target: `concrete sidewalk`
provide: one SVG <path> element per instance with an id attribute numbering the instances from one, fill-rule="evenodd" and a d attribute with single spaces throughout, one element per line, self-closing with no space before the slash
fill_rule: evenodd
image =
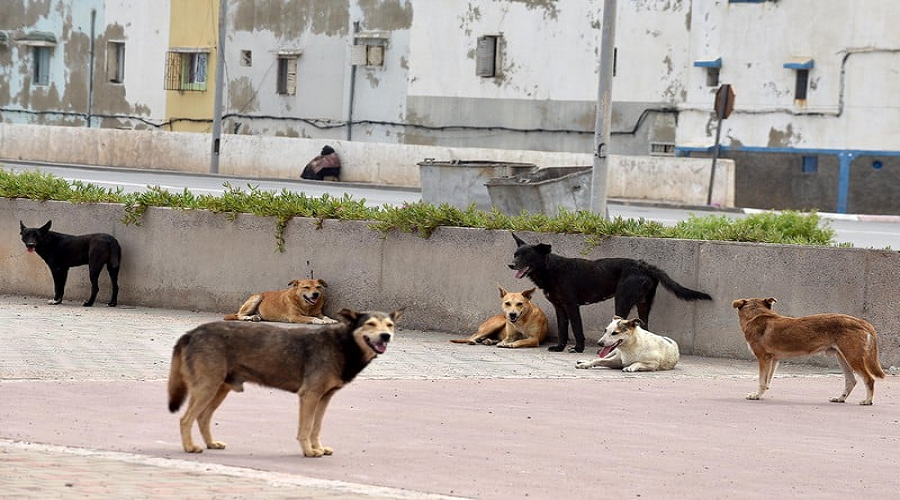
<path id="1" fill-rule="evenodd" d="M 592 354 L 551 353 L 544 349 L 511 350 L 452 344 L 447 333 L 401 330 L 392 346 L 333 400 L 322 436 L 337 452 L 322 459 L 303 459 L 295 440 L 297 397 L 255 386 L 229 398 L 216 415 L 213 432 L 230 447 L 193 456 L 181 452 L 176 417 L 165 410 L 165 386 L 172 346 L 181 333 L 220 315 L 127 306 L 83 308 L 75 300 L 49 307 L 44 298 L 0 296 L 0 493 L 10 498 L 443 498 L 557 498 L 629 496 L 680 498 L 769 498 L 776 496 L 835 498 L 857 493 L 872 498 L 891 498 L 900 488 L 900 481 L 893 469 L 900 444 L 900 386 L 895 375 L 877 383 L 874 407 L 857 406 L 866 392 L 860 383 L 846 406 L 826 402 L 842 389 L 842 377 L 832 370 L 800 364 L 785 364 L 762 402 L 745 401 L 743 396 L 756 387 L 756 366 L 753 362 L 685 356 L 673 372 L 635 374 L 603 369 L 575 370 L 574 363 Z"/>

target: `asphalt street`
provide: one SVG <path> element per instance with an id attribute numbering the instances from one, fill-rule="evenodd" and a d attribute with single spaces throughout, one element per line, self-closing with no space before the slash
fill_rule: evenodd
<path id="1" fill-rule="evenodd" d="M 205 312 L 151 309 L 131 306 L 82 308 L 75 299 L 50 307 L 44 297 L 0 296 L 0 496 L 7 498 L 295 498 L 359 499 L 374 498 L 844 498 L 894 498 L 900 487 L 895 465 L 900 444 L 900 382 L 895 374 L 877 383 L 874 406 L 856 405 L 865 395 L 860 383 L 845 405 L 827 402 L 843 388 L 842 376 L 833 370 L 804 364 L 783 364 L 763 401 L 748 401 L 743 397 L 757 386 L 755 362 L 685 356 L 673 371 L 629 374 L 609 369 L 575 370 L 575 362 L 592 354 L 550 353 L 545 348 L 512 350 L 449 343 L 449 338 L 471 334 L 402 330 L 387 351 L 333 399 L 323 430 L 323 442 L 336 450 L 332 457 L 303 458 L 296 440 L 297 396 L 256 386 L 229 397 L 214 417 L 214 437 L 228 443 L 227 449 L 188 455 L 181 450 L 176 415 L 167 412 L 165 386 L 172 346 L 181 333 L 220 316 Z"/>

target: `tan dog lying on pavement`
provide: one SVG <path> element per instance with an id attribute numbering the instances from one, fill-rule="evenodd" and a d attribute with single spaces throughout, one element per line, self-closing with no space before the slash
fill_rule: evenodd
<path id="1" fill-rule="evenodd" d="M 757 391 L 748 395 L 746 399 L 759 400 L 769 387 L 780 360 L 823 352 L 835 355 L 845 375 L 845 387 L 842 395 L 830 399 L 831 402 L 844 402 L 856 384 L 854 372 L 859 373 L 867 387 L 867 397 L 859 403 L 870 406 L 873 401 L 875 377 L 884 378 L 885 374 L 879 362 L 876 331 L 870 323 L 864 320 L 843 314 L 820 314 L 795 318 L 779 315 L 773 311 L 772 305 L 776 302 L 776 298 L 747 298 L 734 300 L 732 306 L 737 309 L 741 328 L 748 346 L 758 360 L 759 370 L 759 387 Z"/>
<path id="2" fill-rule="evenodd" d="M 600 366 L 621 369 L 626 372 L 668 370 L 674 368 L 680 357 L 678 345 L 673 339 L 655 334 L 642 328 L 643 322 L 637 318 L 627 320 L 615 315 L 612 320 L 606 328 L 605 333 L 597 342 L 602 347 L 598 352 L 598 358 L 590 361 L 580 361 L 576 363 L 576 367 L 585 369 Z"/>
<path id="3" fill-rule="evenodd" d="M 337 321 L 324 315 L 323 310 L 325 299 L 323 289 L 328 286 L 322 279 L 304 279 L 289 282 L 291 288 L 278 291 L 269 291 L 251 295 L 243 304 L 237 313 L 224 316 L 224 320 L 261 321 L 269 321 L 295 323 L 320 324 L 329 324 Z"/>
<path id="4" fill-rule="evenodd" d="M 532 288 L 518 293 L 511 293 L 498 285 L 500 293 L 502 313 L 489 318 L 479 326 L 478 331 L 466 339 L 452 339 L 453 343 L 460 343 L 492 345 L 496 343 L 497 347 L 511 348 L 528 347 L 537 347 L 545 340 L 548 334 L 548 319 L 544 312 L 530 300 L 536 288 Z M 499 341 L 495 341 L 495 337 L 499 337 Z"/>

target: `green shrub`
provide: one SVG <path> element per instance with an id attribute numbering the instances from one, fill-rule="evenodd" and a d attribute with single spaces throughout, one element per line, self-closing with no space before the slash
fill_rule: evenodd
<path id="1" fill-rule="evenodd" d="M 286 190 L 279 192 L 263 191 L 252 185 L 245 189 L 226 183 L 223 195 L 195 195 L 186 189 L 175 194 L 154 185 L 139 194 L 123 194 L 121 188 L 115 191 L 76 181 L 72 182 L 47 174 L 36 172 L 13 173 L 0 168 L 0 197 L 66 201 L 74 203 L 119 203 L 124 205 L 126 214 L 122 223 L 139 225 L 147 207 L 166 207 L 182 210 L 204 210 L 225 214 L 233 220 L 236 214 L 243 213 L 276 218 L 276 247 L 283 251 L 284 229 L 292 218 L 301 217 L 314 219 L 319 228 L 325 219 L 371 221 L 370 227 L 385 234 L 393 230 L 414 233 L 426 239 L 439 227 L 445 226 L 527 231 L 584 234 L 591 245 L 613 236 L 669 238 L 809 245 L 833 245 L 834 230 L 815 213 L 785 212 L 767 212 L 734 218 L 718 215 L 699 217 L 695 214 L 671 227 L 643 219 L 606 218 L 586 211 L 561 211 L 557 217 L 524 213 L 517 216 L 508 216 L 495 209 L 487 212 L 476 209 L 474 204 L 463 210 L 446 204 L 436 205 L 420 202 L 397 206 L 367 207 L 364 199 L 354 200 L 348 195 L 339 198 L 326 194 L 318 198 Z"/>

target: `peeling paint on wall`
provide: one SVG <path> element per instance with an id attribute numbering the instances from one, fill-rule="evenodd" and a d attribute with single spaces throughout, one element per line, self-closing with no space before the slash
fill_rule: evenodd
<path id="1" fill-rule="evenodd" d="M 350 25 L 349 16 L 350 0 L 242 0 L 232 3 L 230 18 L 232 22 L 231 30 L 246 31 L 265 30 L 273 32 L 277 38 L 294 38 L 299 33 L 309 32 L 329 36 L 342 36 L 348 33 Z"/>
<path id="2" fill-rule="evenodd" d="M 776 148 L 783 148 L 792 146 L 801 140 L 801 136 L 794 133 L 792 124 L 788 124 L 784 131 L 775 129 L 774 127 L 770 128 L 767 147 Z"/>
<path id="3" fill-rule="evenodd" d="M 358 0 L 358 5 L 366 21 L 365 25 L 366 29 L 395 31 L 393 30 L 404 30 L 408 29 L 412 26 L 413 16 L 413 7 L 410 0 Z"/>

